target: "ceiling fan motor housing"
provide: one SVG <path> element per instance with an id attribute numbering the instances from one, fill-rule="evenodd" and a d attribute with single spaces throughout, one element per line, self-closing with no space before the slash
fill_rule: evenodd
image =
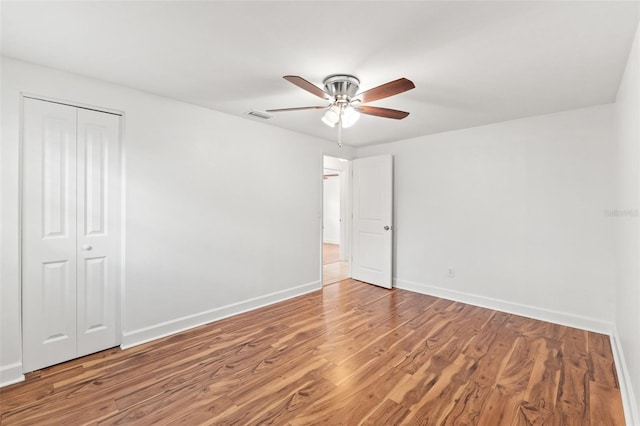
<path id="1" fill-rule="evenodd" d="M 346 74 L 334 74 L 325 78 L 323 82 L 325 92 L 336 99 L 336 101 L 344 101 L 348 102 L 351 98 L 357 94 L 360 82 L 358 78 L 352 75 Z"/>

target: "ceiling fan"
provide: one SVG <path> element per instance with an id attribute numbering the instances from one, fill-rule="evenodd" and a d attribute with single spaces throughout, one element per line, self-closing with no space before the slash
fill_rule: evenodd
<path id="1" fill-rule="evenodd" d="M 349 74 L 333 74 L 323 80 L 324 90 L 301 77 L 288 75 L 282 78 L 318 97 L 329 101 L 329 105 L 271 109 L 266 112 L 278 112 L 308 110 L 326 110 L 321 120 L 330 127 L 338 126 L 338 143 L 341 147 L 341 130 L 352 126 L 358 119 L 361 113 L 373 116 L 396 119 L 402 119 L 408 116 L 409 112 L 386 108 L 364 105 L 364 104 L 402 93 L 415 88 L 414 83 L 406 78 L 402 78 L 386 83 L 363 92 L 358 93 L 360 82 L 358 78 Z"/>

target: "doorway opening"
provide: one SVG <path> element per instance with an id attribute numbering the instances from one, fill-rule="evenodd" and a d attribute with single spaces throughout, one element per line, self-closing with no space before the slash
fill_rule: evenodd
<path id="1" fill-rule="evenodd" d="M 323 163 L 323 230 L 322 234 L 323 254 L 322 280 L 324 285 L 332 284 L 342 280 L 350 278 L 350 221 L 346 219 L 350 218 L 350 161 L 334 157 L 324 156 Z"/>

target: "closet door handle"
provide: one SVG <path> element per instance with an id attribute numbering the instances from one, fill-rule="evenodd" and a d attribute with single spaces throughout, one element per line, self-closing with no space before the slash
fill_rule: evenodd
<path id="1" fill-rule="evenodd" d="M 82 249 L 88 251 L 92 250 L 93 247 L 91 245 L 85 244 L 83 246 L 82 244 Z"/>

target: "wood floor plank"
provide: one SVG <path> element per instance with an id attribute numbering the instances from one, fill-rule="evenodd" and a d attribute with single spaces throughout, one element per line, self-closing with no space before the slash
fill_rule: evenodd
<path id="1" fill-rule="evenodd" d="M 234 406 L 232 401 L 224 396 L 211 396 L 207 395 L 208 389 L 201 390 L 191 402 L 184 406 L 179 410 L 174 409 L 175 417 L 168 419 L 162 419 L 158 424 L 194 425 L 206 424 L 219 413 L 225 412 Z M 113 424 L 108 418 L 103 424 Z"/>
<path id="2" fill-rule="evenodd" d="M 409 410 L 401 405 L 394 402 L 388 399 L 386 399 L 359 424 L 366 426 L 391 425 L 397 425 L 401 423 L 405 417 L 409 414 Z"/>
<path id="3" fill-rule="evenodd" d="M 500 372 L 504 369 L 508 359 L 508 355 L 511 354 L 517 339 L 517 334 L 506 328 L 505 324 L 508 318 L 508 315 L 501 313 L 491 318 L 485 325 L 480 332 L 471 338 L 469 344 L 463 353 L 467 356 L 477 360 L 477 367 L 470 379 L 485 387 L 491 387 L 495 385 L 499 378 Z"/>
<path id="4" fill-rule="evenodd" d="M 503 388 L 490 388 L 488 394 L 483 400 L 483 404 L 477 417 L 477 425 L 484 426 L 508 426 L 524 424 L 530 425 L 526 420 L 521 410 L 522 399 L 519 395 L 510 393 L 505 393 Z"/>
<path id="5" fill-rule="evenodd" d="M 315 399 L 321 397 L 334 387 L 322 379 L 322 373 L 331 367 L 327 361 L 320 359 L 315 359 L 303 369 L 290 370 L 290 374 L 281 376 L 276 380 L 271 380 L 267 383 L 261 382 L 259 387 L 252 383 L 243 385 L 229 393 L 228 397 L 237 405 L 235 409 L 213 419 L 218 423 L 225 424 L 236 422 L 240 424 L 255 424 L 257 418 L 265 417 L 270 419 L 276 417 L 286 417 L 284 410 L 288 408 L 298 410 L 313 403 Z"/>
<path id="6" fill-rule="evenodd" d="M 384 363 L 384 359 L 393 355 L 387 353 L 370 362 L 344 381 L 332 391 L 301 412 L 300 416 L 288 422 L 292 425 L 321 424 L 336 425 L 340 424 L 349 425 L 357 424 L 363 419 L 370 415 L 383 400 L 385 395 L 397 382 L 403 374 L 396 369 L 380 369 L 379 365 Z"/>
<path id="7" fill-rule="evenodd" d="M 533 340 L 523 336 L 518 336 L 511 351 L 508 355 L 508 361 L 500 373 L 500 376 L 495 386 L 504 396 L 519 396 L 523 395 L 528 386 L 538 351 L 538 347 L 541 343 L 542 339 Z"/>
<path id="8" fill-rule="evenodd" d="M 552 419 L 556 405 L 562 361 L 562 355 L 560 349 L 560 344 L 557 340 L 551 339 L 541 339 L 527 389 L 524 395 L 524 399 L 520 406 L 520 410 L 528 422 L 532 424 L 543 424 Z"/>
<path id="9" fill-rule="evenodd" d="M 449 366 L 454 365 L 455 361 L 459 358 L 465 346 L 465 342 L 464 338 L 456 336 L 452 336 L 449 342 L 438 347 L 438 350 L 434 352 L 420 368 L 408 376 L 404 376 L 405 379 L 390 392 L 389 398 L 411 409 L 423 399 L 440 380 L 448 380 L 445 371 Z"/>
<path id="10" fill-rule="evenodd" d="M 350 279 L 327 286 L 318 291 L 125 350 L 113 349 L 27 374 L 25 382 L 0 389 L 0 423 L 10 425 L 158 424 L 393 425 L 397 424 L 468 425 L 624 425 L 620 393 L 609 338 L 603 335 L 397 289 L 387 290 Z"/>
<path id="11" fill-rule="evenodd" d="M 444 418 L 441 423 L 443 426 L 458 425 L 474 425 L 479 424 L 479 416 L 491 391 L 491 388 L 478 385 L 474 380 L 469 380 L 464 387 L 462 391 L 454 402 L 454 404 L 450 411 Z"/>
<path id="12" fill-rule="evenodd" d="M 589 353 L 587 357 L 589 365 L 589 369 L 591 376 L 591 380 L 606 387 L 619 388 L 616 369 L 614 363 L 612 352 L 609 340 L 607 336 L 597 333 L 588 333 L 588 340 Z"/>
<path id="13" fill-rule="evenodd" d="M 469 380 L 477 365 L 475 360 L 464 355 L 460 354 L 454 361 L 446 366 L 433 384 L 419 399 L 410 409 L 410 414 L 404 419 L 403 423 L 408 424 L 442 424 L 453 408 L 456 402 L 464 391 Z M 406 405 L 403 401 L 402 405 Z"/>
<path id="14" fill-rule="evenodd" d="M 572 364 L 566 364 L 562 371 L 562 375 L 559 386 L 558 401 L 559 407 L 561 411 L 562 424 L 567 425 L 577 425 L 590 424 L 590 414 L 588 410 L 589 405 L 588 401 L 589 397 L 589 378 L 587 369 L 579 368 Z"/>
<path id="15" fill-rule="evenodd" d="M 595 382 L 589 382 L 589 412 L 591 424 L 596 425 L 607 425 L 616 426 L 625 424 L 621 400 L 618 398 L 619 392 L 617 389 L 605 386 Z"/>

